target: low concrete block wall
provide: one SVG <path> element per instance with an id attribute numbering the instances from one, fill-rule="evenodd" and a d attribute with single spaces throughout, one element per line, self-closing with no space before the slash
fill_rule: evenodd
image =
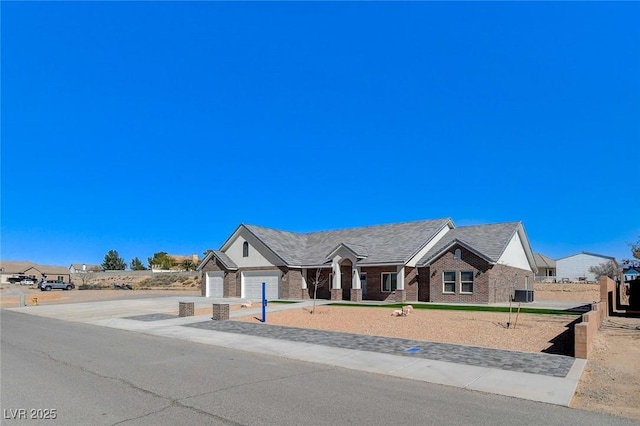
<path id="1" fill-rule="evenodd" d="M 575 325 L 574 332 L 574 357 L 579 358 L 588 359 L 592 346 L 592 342 L 604 319 L 607 315 L 607 307 L 606 303 L 599 302 L 591 305 L 591 310 L 588 312 L 582 315 L 582 322 Z"/>

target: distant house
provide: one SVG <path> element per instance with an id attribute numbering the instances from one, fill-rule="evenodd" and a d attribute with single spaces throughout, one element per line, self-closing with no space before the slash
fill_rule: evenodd
<path id="1" fill-rule="evenodd" d="M 624 279 L 625 282 L 632 281 L 640 278 L 640 272 L 637 270 L 633 268 L 623 271 Z"/>
<path id="2" fill-rule="evenodd" d="M 591 267 L 600 265 L 607 262 L 612 261 L 617 263 L 614 257 L 585 252 L 584 251 L 579 253 L 561 258 L 556 260 L 556 275 L 559 280 L 563 280 L 567 279 L 573 282 L 584 281 L 597 281 L 595 274 L 588 271 Z"/>
<path id="3" fill-rule="evenodd" d="M 166 254 L 171 260 L 173 265 L 168 269 L 162 267 L 162 265 L 152 264 L 148 265 L 153 272 L 180 271 L 184 271 L 190 268 L 185 268 L 185 262 L 190 262 L 192 266 L 190 269 L 194 269 L 199 265 L 200 260 L 197 254 L 187 255 L 182 255 Z"/>
<path id="4" fill-rule="evenodd" d="M 103 272 L 104 268 L 100 265 L 83 264 L 79 264 L 75 263 L 77 264 L 71 264 L 69 268 L 69 272 L 72 274 L 78 273 L 99 272 Z"/>
<path id="5" fill-rule="evenodd" d="M 71 281 L 69 270 L 63 266 L 42 265 L 27 261 L 0 261 L 0 280 L 3 284 L 9 282 L 9 278 L 21 275 L 27 276 L 37 281 L 45 278 L 50 281 L 69 282 Z"/>
<path id="6" fill-rule="evenodd" d="M 538 275 L 536 275 L 536 281 L 551 282 L 556 282 L 556 261 L 540 253 L 535 253 L 534 256 L 535 261 L 538 271 Z"/>

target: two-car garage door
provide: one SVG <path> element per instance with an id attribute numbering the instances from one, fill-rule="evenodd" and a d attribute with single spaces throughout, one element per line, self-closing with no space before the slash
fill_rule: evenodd
<path id="1" fill-rule="evenodd" d="M 221 298 L 223 297 L 223 290 L 224 272 L 206 272 L 206 297 Z"/>
<path id="2" fill-rule="evenodd" d="M 280 271 L 248 271 L 242 273 L 241 297 L 248 299 L 256 299 L 260 300 L 262 297 L 262 282 L 266 283 L 266 294 L 267 300 L 274 300 L 279 298 L 279 285 Z"/>

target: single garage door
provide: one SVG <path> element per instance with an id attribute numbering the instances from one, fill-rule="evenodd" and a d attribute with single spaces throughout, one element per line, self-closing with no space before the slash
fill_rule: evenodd
<path id="1" fill-rule="evenodd" d="M 206 297 L 221 298 L 223 297 L 223 282 L 224 272 L 206 272 Z"/>
<path id="2" fill-rule="evenodd" d="M 249 271 L 242 273 L 242 298 L 251 299 L 256 299 L 261 300 L 262 296 L 262 282 L 266 283 L 266 294 L 267 300 L 274 300 L 279 298 L 279 283 L 280 271 Z"/>

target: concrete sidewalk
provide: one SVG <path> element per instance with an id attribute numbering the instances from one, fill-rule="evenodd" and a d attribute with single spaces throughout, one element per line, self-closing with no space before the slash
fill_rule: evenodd
<path id="1" fill-rule="evenodd" d="M 211 308 L 212 303 L 240 304 L 240 299 L 209 299 L 201 297 L 165 297 L 161 298 L 106 301 L 60 305 L 28 306 L 9 310 L 47 317 L 102 326 L 269 355 L 387 375 L 566 406 L 570 403 L 587 360 L 539 353 L 535 354 L 476 347 L 425 342 L 375 336 L 367 336 L 283 327 L 271 325 L 221 321 L 212 321 L 209 314 L 190 317 L 176 317 L 178 302 L 194 302 L 196 309 Z M 297 309 L 311 305 L 312 300 L 292 304 L 270 303 L 266 313 L 289 309 Z M 230 317 L 250 315 L 260 316 L 260 306 L 231 312 Z M 317 301 L 321 305 L 329 301 Z"/>

